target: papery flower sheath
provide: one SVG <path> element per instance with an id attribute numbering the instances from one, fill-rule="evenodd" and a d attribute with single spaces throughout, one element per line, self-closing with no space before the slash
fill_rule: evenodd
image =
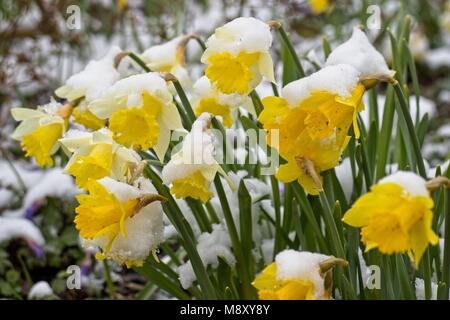
<path id="1" fill-rule="evenodd" d="M 236 93 L 243 95 L 247 94 L 255 88 L 261 81 L 263 76 L 271 82 L 275 82 L 274 78 L 273 63 L 269 52 L 272 42 L 272 38 L 269 25 L 257 19 L 240 17 L 216 29 L 214 34 L 208 39 L 206 44 L 207 48 L 202 56 L 201 61 L 207 65 L 205 74 L 216 88 L 223 93 L 228 94 Z"/>

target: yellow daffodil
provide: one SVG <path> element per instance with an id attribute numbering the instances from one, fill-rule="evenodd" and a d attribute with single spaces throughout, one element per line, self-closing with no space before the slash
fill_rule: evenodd
<path id="1" fill-rule="evenodd" d="M 424 179 L 414 173 L 400 171 L 379 181 L 376 185 L 372 186 L 371 190 L 356 201 L 352 208 L 345 213 L 343 221 L 351 226 L 361 228 L 361 240 L 366 246 L 366 252 L 377 247 L 381 253 L 389 254 L 409 252 L 412 256 L 417 269 L 421 257 L 429 244 L 436 245 L 439 239 L 432 229 L 432 209 L 434 205 L 433 200 L 430 196 Z"/>
<path id="2" fill-rule="evenodd" d="M 63 139 L 60 140 L 63 147 L 71 154 L 71 158 L 65 168 L 67 172 L 75 177 L 77 185 L 81 188 L 86 188 L 89 179 L 97 180 L 107 176 L 109 176 L 119 181 L 125 182 L 129 176 L 129 171 L 130 165 L 137 165 L 140 159 L 139 156 L 132 151 L 114 142 L 110 132 L 102 131 L 98 131 L 93 133 L 81 132 L 70 130 Z"/>
<path id="3" fill-rule="evenodd" d="M 175 38 L 163 44 L 153 46 L 144 51 L 140 56 L 141 60 L 145 62 L 152 71 L 165 72 L 173 74 L 185 88 L 191 88 L 192 84 L 185 65 L 185 52 L 187 43 L 193 37 L 189 35 L 183 35 Z"/>
<path id="4" fill-rule="evenodd" d="M 162 210 L 161 204 L 155 200 L 164 200 L 161 196 L 157 195 L 153 186 L 148 179 L 140 178 L 132 185 L 116 181 L 107 177 L 97 181 L 92 179 L 87 182 L 88 194 L 77 195 L 79 205 L 76 209 L 75 225 L 80 232 L 81 237 L 86 240 L 85 245 L 99 247 L 102 251 L 95 256 L 99 259 L 113 259 L 121 264 L 125 263 L 128 267 L 135 266 L 141 266 L 151 251 L 155 249 L 162 240 L 163 229 Z"/>
<path id="5" fill-rule="evenodd" d="M 83 101 L 77 105 L 74 109 L 72 114 L 75 122 L 82 125 L 86 128 L 94 130 L 102 129 L 105 125 L 105 121 L 104 119 L 100 119 L 90 112 L 87 108 L 86 102 L 84 101 Z"/>
<path id="6" fill-rule="evenodd" d="M 258 291 L 259 299 L 264 300 L 321 300 L 330 299 L 332 287 L 332 269 L 337 263 L 344 266 L 348 264 L 345 260 L 339 259 L 334 257 L 305 251 L 301 252 L 293 250 L 286 250 L 277 254 L 275 261 L 267 266 L 260 275 L 256 277 L 252 284 Z"/>
<path id="7" fill-rule="evenodd" d="M 193 124 L 191 132 L 184 138 L 181 149 L 171 157 L 171 159 L 162 170 L 162 179 L 166 185 L 171 185 L 171 192 L 178 198 L 183 198 L 190 197 L 195 199 L 199 199 L 203 202 L 207 202 L 209 198 L 214 194 L 208 189 L 217 172 L 226 175 L 217 162 L 214 157 L 214 137 L 208 129 L 210 122 L 210 116 L 205 113 L 200 116 Z"/>
<path id="8" fill-rule="evenodd" d="M 330 0 L 309 0 L 309 4 L 313 13 L 318 14 L 325 12 L 329 7 L 330 5 Z"/>
<path id="9" fill-rule="evenodd" d="M 73 108 L 69 105 L 62 105 L 52 100 L 48 105 L 40 106 L 36 110 L 24 108 L 14 108 L 10 111 L 14 119 L 21 122 L 12 135 L 13 138 L 20 141 L 26 157 L 34 157 L 38 165 L 42 167 L 47 165 L 52 166 L 54 162 L 51 155 L 55 153 L 59 146 L 58 141 L 63 135 L 66 129 L 68 120 Z"/>
<path id="10" fill-rule="evenodd" d="M 213 85 L 221 92 L 227 94 L 236 93 L 242 95 L 248 94 L 251 91 L 261 82 L 263 76 L 269 81 L 274 82 L 273 63 L 269 53 L 269 49 L 272 43 L 272 37 L 270 31 L 270 27 L 265 23 L 254 18 L 246 17 L 240 17 L 215 30 L 215 33 L 208 39 L 206 44 L 207 48 L 201 59 L 202 63 L 208 64 L 205 73 Z"/>
<path id="11" fill-rule="evenodd" d="M 263 99 L 264 109 L 258 118 L 268 132 L 267 142 L 272 144 L 272 134 L 277 134 L 279 139 L 279 145 L 272 145 L 288 163 L 281 165 L 277 173 L 277 178 L 284 182 L 298 181 L 309 194 L 317 194 L 321 189 L 321 181 L 320 172 L 333 168 L 339 163 L 341 154 L 349 141 L 348 130 L 353 125 L 355 136 L 360 137 L 356 119 L 356 114 L 364 108 L 361 102 L 365 89 L 363 85 L 358 83 L 359 72 L 349 65 L 338 65 L 324 68 L 308 77 L 292 82 L 283 88 L 282 97 L 267 97 Z"/>
<path id="12" fill-rule="evenodd" d="M 100 98 L 93 101 L 89 104 L 89 109 L 93 114 L 101 119 L 109 119 L 109 128 L 113 134 L 114 141 L 127 147 L 131 147 L 137 149 L 146 149 L 153 148 L 162 162 L 170 141 L 170 134 L 171 130 L 182 128 L 181 120 L 178 111 L 173 102 L 173 97 L 168 89 L 166 82 L 156 73 L 147 73 L 132 76 L 118 81 L 105 92 Z"/>
<path id="13" fill-rule="evenodd" d="M 205 112 L 215 116 L 220 116 L 225 126 L 230 127 L 233 123 L 237 109 L 241 106 L 245 108 L 253 114 L 255 114 L 253 106 L 249 97 L 244 97 L 237 94 L 224 94 L 220 92 L 212 85 L 207 77 L 203 75 L 194 85 L 194 93 L 193 104 L 196 115 L 198 116 Z"/>

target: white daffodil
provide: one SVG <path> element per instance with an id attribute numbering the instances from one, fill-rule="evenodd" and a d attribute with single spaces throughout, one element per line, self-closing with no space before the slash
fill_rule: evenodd
<path id="1" fill-rule="evenodd" d="M 191 88 L 192 86 L 185 64 L 185 56 L 186 44 L 192 37 L 188 35 L 184 35 L 175 38 L 163 44 L 153 46 L 144 51 L 140 56 L 140 57 L 152 71 L 165 72 L 173 74 L 181 83 L 184 87 Z"/>
<path id="2" fill-rule="evenodd" d="M 21 141 L 21 145 L 27 157 L 31 156 L 35 158 L 38 165 L 42 167 L 47 165 L 52 166 L 53 162 L 51 155 L 55 153 L 59 147 L 58 141 L 63 135 L 67 126 L 67 120 L 70 116 L 73 108 L 69 105 L 63 105 L 52 100 L 48 105 L 39 106 L 36 110 L 25 108 L 15 108 L 11 109 L 11 113 L 14 119 L 21 122 L 12 135 L 12 138 Z"/>
<path id="3" fill-rule="evenodd" d="M 58 88 L 55 93 L 58 97 L 67 99 L 69 103 L 77 104 L 73 112 L 74 121 L 90 129 L 97 130 L 104 126 L 105 121 L 92 114 L 87 108 L 87 102 L 91 101 L 96 98 L 105 90 L 120 79 L 120 74 L 117 68 L 117 58 L 121 51 L 120 47 L 112 47 L 109 51 L 106 56 L 98 60 L 91 60 L 82 71 L 71 76 L 64 85 Z"/>
<path id="4" fill-rule="evenodd" d="M 206 75 L 219 91 L 226 94 L 237 93 L 242 95 L 247 94 L 255 88 L 261 81 L 263 76 L 271 82 L 275 82 L 274 78 L 273 63 L 269 52 L 272 42 L 272 37 L 269 25 L 257 19 L 248 17 L 240 17 L 216 29 L 214 34 L 208 39 L 206 44 L 207 48 L 200 61 L 208 65 L 205 71 Z"/>
<path id="5" fill-rule="evenodd" d="M 162 162 L 170 141 L 170 131 L 177 129 L 182 128 L 180 116 L 176 107 L 173 102 L 173 97 L 169 90 L 165 80 L 161 78 L 158 73 L 147 73 L 132 76 L 118 81 L 112 86 L 99 98 L 93 101 L 89 105 L 89 109 L 93 114 L 101 119 L 109 119 L 109 128 L 112 132 L 115 141 L 127 147 L 147 149 L 152 147 Z"/>
<path id="6" fill-rule="evenodd" d="M 163 241 L 163 216 L 162 207 L 160 201 L 165 199 L 158 195 L 154 187 L 150 181 L 141 177 L 136 180 L 132 185 L 116 181 L 108 177 L 97 180 L 89 180 L 87 187 L 89 193 L 76 196 L 80 205 L 76 209 L 75 225 L 84 241 L 84 245 L 90 247 L 98 247 L 102 250 L 95 255 L 99 259 L 112 259 L 121 264 L 125 263 L 127 267 L 136 266 L 141 266 L 148 256 Z"/>
<path id="7" fill-rule="evenodd" d="M 253 114 L 255 114 L 254 108 L 250 98 L 247 96 L 243 96 L 236 94 L 224 94 L 220 92 L 214 87 L 206 76 L 202 76 L 194 85 L 193 105 L 196 115 L 198 116 L 205 112 L 207 112 L 215 116 L 220 116 L 223 122 L 227 127 L 231 127 L 238 107 L 242 106 Z"/>
<path id="8" fill-rule="evenodd" d="M 209 129 L 210 121 L 210 114 L 204 113 L 195 121 L 190 132 L 184 138 L 181 149 L 171 157 L 171 159 L 163 169 L 162 174 L 163 182 L 167 185 L 171 185 L 171 192 L 178 198 L 184 198 L 189 197 L 206 202 L 213 195 L 209 188 L 217 172 L 227 176 L 214 157 L 215 150 L 214 147 L 215 139 L 212 133 Z"/>
<path id="9" fill-rule="evenodd" d="M 126 182 L 130 172 L 130 166 L 137 165 L 141 158 L 133 151 L 114 142 L 112 138 L 112 134 L 106 130 L 102 130 L 91 133 L 89 132 L 81 132 L 73 130 L 69 130 L 64 138 L 60 140 L 64 149 L 71 153 L 71 157 L 64 170 L 74 176 L 77 184 L 81 188 L 86 188 L 89 179 L 97 180 L 107 176 L 119 181 Z"/>

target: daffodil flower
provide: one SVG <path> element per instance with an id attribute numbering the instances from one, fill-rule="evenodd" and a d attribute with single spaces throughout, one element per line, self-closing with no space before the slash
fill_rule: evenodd
<path id="1" fill-rule="evenodd" d="M 330 299 L 332 287 L 332 268 L 337 264 L 346 266 L 349 262 L 334 257 L 305 251 L 285 250 L 277 254 L 275 261 L 267 266 L 256 278 L 252 284 L 258 291 L 259 299 L 264 300 L 325 300 Z"/>
<path id="2" fill-rule="evenodd" d="M 58 140 L 62 137 L 67 127 L 67 122 L 72 110 L 72 105 L 63 105 L 52 100 L 49 104 L 38 107 L 36 110 L 24 108 L 14 108 L 10 111 L 14 119 L 21 122 L 12 135 L 13 138 L 20 141 L 26 157 L 34 157 L 39 167 L 52 166 L 54 162 L 51 156 L 58 150 L 59 146 Z"/>
<path id="3" fill-rule="evenodd" d="M 111 133 L 106 130 L 102 130 L 94 132 L 80 132 L 73 130 L 69 130 L 63 139 L 60 140 L 62 147 L 72 155 L 64 170 L 74 176 L 79 187 L 85 189 L 90 179 L 97 180 L 107 176 L 122 182 L 126 182 L 130 173 L 130 165 L 137 165 L 141 158 L 133 151 L 118 144 L 113 141 Z"/>
<path id="4" fill-rule="evenodd" d="M 422 177 L 410 172 L 400 171 L 380 180 L 376 185 L 372 186 L 371 190 L 356 201 L 352 208 L 346 212 L 343 218 L 344 222 L 354 227 L 361 228 L 361 240 L 366 246 L 366 252 L 377 247 L 381 253 L 389 254 L 409 252 L 412 256 L 417 269 L 421 257 L 429 244 L 436 245 L 439 239 L 432 229 L 432 210 L 434 203 L 427 189 L 426 182 Z"/>
<path id="5" fill-rule="evenodd" d="M 326 11 L 330 6 L 330 0 L 310 0 L 308 1 L 311 9 L 314 14 L 320 14 Z"/>
<path id="6" fill-rule="evenodd" d="M 173 74 L 185 88 L 191 88 L 192 84 L 185 65 L 185 55 L 186 45 L 192 37 L 189 35 L 184 35 L 175 38 L 163 44 L 153 46 L 144 51 L 140 56 L 141 60 L 145 62 L 152 71 L 165 72 Z"/>
<path id="7" fill-rule="evenodd" d="M 74 121 L 90 129 L 97 130 L 104 126 L 105 121 L 96 117 L 87 109 L 86 104 L 99 96 L 105 90 L 120 79 L 120 74 L 116 67 L 117 62 L 116 58 L 121 53 L 121 49 L 117 47 L 112 47 L 109 51 L 106 56 L 98 60 L 91 60 L 82 71 L 71 76 L 64 85 L 58 88 L 55 93 L 58 97 L 66 99 L 71 103 L 78 102 L 73 112 Z"/>
<path id="8" fill-rule="evenodd" d="M 359 72 L 349 65 L 337 65 L 327 67 L 309 76 L 290 83 L 282 89 L 282 97 L 267 97 L 263 99 L 264 109 L 258 118 L 268 132 L 267 142 L 271 143 L 273 134 L 278 134 L 280 144 L 271 146 L 278 150 L 279 154 L 287 160 L 286 164 L 281 165 L 277 173 L 277 178 L 284 182 L 298 181 L 309 194 L 317 194 L 321 189 L 321 181 L 320 172 L 333 168 L 339 163 L 340 157 L 350 138 L 347 133 L 352 124 L 357 139 L 360 134 L 355 115 L 364 108 L 361 102 L 365 87 L 359 83 Z"/>
<path id="9" fill-rule="evenodd" d="M 155 189 L 149 180 L 140 177 L 131 185 L 106 177 L 99 180 L 89 180 L 87 184 L 88 194 L 77 195 L 79 205 L 76 209 L 75 225 L 80 232 L 81 237 L 85 240 L 84 245 L 91 247 L 98 247 L 102 250 L 96 254 L 96 259 L 112 259 L 121 264 L 125 263 L 127 267 L 136 266 L 141 266 L 150 253 L 161 243 L 163 236 L 163 220 L 162 207 L 159 201 L 164 200 L 161 196 L 157 195 Z"/>
<path id="10" fill-rule="evenodd" d="M 247 96 L 243 96 L 236 94 L 224 94 L 220 92 L 214 87 L 206 76 L 202 76 L 194 85 L 194 93 L 193 100 L 194 110 L 197 116 L 198 116 L 205 112 L 215 116 L 220 116 L 225 126 L 229 127 L 233 124 L 233 120 L 236 117 L 237 109 L 241 106 L 245 108 L 254 115 L 255 113 L 254 108 L 250 98 Z"/>
<path id="11" fill-rule="evenodd" d="M 195 199 L 199 199 L 205 203 L 214 194 L 208 189 L 217 172 L 227 176 L 214 157 L 214 136 L 208 129 L 210 122 L 210 114 L 204 113 L 195 121 L 190 132 L 184 138 L 181 149 L 172 156 L 170 161 L 165 165 L 162 171 L 162 176 L 163 182 L 167 185 L 171 185 L 170 191 L 178 198 L 183 198 L 190 197 Z"/>
<path id="12" fill-rule="evenodd" d="M 206 44 L 207 48 L 200 61 L 208 65 L 205 71 L 206 75 L 219 91 L 226 94 L 236 93 L 242 95 L 248 94 L 251 91 L 261 82 L 263 76 L 271 82 L 275 82 L 274 78 L 273 63 L 269 52 L 272 42 L 272 38 L 269 25 L 257 19 L 248 17 L 240 17 L 216 29 L 214 34 L 208 39 Z"/>
<path id="13" fill-rule="evenodd" d="M 137 149 L 146 149 L 153 148 L 159 159 L 162 161 L 167 150 L 170 140 L 170 134 L 171 130 L 182 128 L 181 120 L 177 109 L 173 102 L 173 97 L 169 90 L 165 81 L 156 73 L 148 73 L 131 76 L 118 81 L 112 86 L 99 98 L 93 101 L 89 105 L 89 109 L 93 114 L 101 119 L 109 119 L 109 128 L 113 133 L 113 137 L 116 142 L 125 146 Z"/>

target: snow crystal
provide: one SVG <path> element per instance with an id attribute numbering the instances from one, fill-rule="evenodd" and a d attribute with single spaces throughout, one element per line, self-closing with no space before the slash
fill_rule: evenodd
<path id="1" fill-rule="evenodd" d="M 377 51 L 369 41 L 365 33 L 358 28 L 354 27 L 351 38 L 333 50 L 327 59 L 326 66 L 342 64 L 348 64 L 352 66 L 360 72 L 362 76 L 366 76 L 376 74 L 391 75 L 391 72 L 388 67 L 383 56 Z"/>
<path id="2" fill-rule="evenodd" d="M 428 196 L 429 193 L 426 187 L 426 181 L 420 176 L 414 173 L 410 172 L 403 171 L 399 171 L 386 177 L 380 180 L 377 184 L 390 183 L 394 183 L 398 184 L 404 188 L 410 195 L 415 196 Z"/>
<path id="3" fill-rule="evenodd" d="M 310 96 L 313 91 L 326 91 L 337 95 L 344 98 L 351 96 L 353 89 L 357 86 L 359 79 L 359 71 L 349 65 L 343 64 L 339 64 L 337 65 L 327 66 L 307 77 L 291 82 L 282 89 L 282 95 L 288 102 L 289 106 L 293 108 L 297 107 L 299 103 Z"/>
<path id="4" fill-rule="evenodd" d="M 15 238 L 21 238 L 33 241 L 36 245 L 42 246 L 45 242 L 45 241 L 39 229 L 29 220 L 21 218 L 10 218 L 0 217 L 0 243 L 11 240 Z"/>
<path id="5" fill-rule="evenodd" d="M 48 283 L 49 282 L 43 281 L 39 281 L 33 285 L 28 294 L 28 299 L 40 299 L 48 297 L 53 295 L 54 294 L 52 289 Z"/>

